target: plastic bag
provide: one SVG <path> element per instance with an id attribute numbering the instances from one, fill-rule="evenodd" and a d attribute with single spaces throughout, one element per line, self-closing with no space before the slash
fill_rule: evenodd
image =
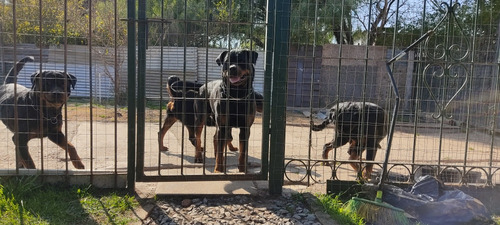
<path id="1" fill-rule="evenodd" d="M 442 183 L 433 177 L 428 175 L 420 178 L 412 187 L 410 191 L 406 191 L 398 187 L 390 185 L 384 185 L 383 192 L 384 190 L 383 201 L 402 209 L 407 213 L 414 217 L 419 221 L 431 225 L 479 224 L 494 224 L 486 207 L 478 200 L 457 189 L 445 187 Z"/>

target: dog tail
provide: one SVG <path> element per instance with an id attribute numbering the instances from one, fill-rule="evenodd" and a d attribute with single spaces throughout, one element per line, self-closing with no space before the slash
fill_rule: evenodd
<path id="1" fill-rule="evenodd" d="M 321 124 L 317 125 L 315 125 L 312 121 L 311 124 L 311 129 L 314 131 L 320 131 L 327 127 L 331 122 L 331 120 L 329 119 L 324 120 Z"/>
<path id="2" fill-rule="evenodd" d="M 14 65 L 6 76 L 3 84 L 14 83 L 16 82 L 16 78 L 18 74 L 22 69 L 27 62 L 34 62 L 34 57 L 32 56 L 27 56 L 20 60 Z"/>
<path id="3" fill-rule="evenodd" d="M 198 83 L 194 82 L 186 81 L 187 82 L 182 81 L 179 77 L 175 76 L 169 76 L 167 80 L 167 90 L 170 96 L 173 97 L 181 97 L 185 96 L 184 90 L 187 92 L 192 92 L 197 93 L 202 85 Z"/>

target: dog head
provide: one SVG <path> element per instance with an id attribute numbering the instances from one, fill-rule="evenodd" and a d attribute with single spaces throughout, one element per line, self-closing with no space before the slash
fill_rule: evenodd
<path id="1" fill-rule="evenodd" d="M 253 83 L 255 69 L 254 68 L 258 55 L 258 53 L 254 51 L 244 50 L 232 50 L 230 51 L 224 51 L 217 57 L 216 62 L 219 66 L 222 66 L 222 76 L 224 81 L 232 86 L 241 86 Z"/>
<path id="2" fill-rule="evenodd" d="M 43 71 L 34 73 L 31 77 L 32 87 L 32 91 L 39 94 L 42 100 L 47 106 L 52 107 L 60 107 L 65 104 L 71 92 L 71 88 L 75 89 L 74 88 L 77 80 L 76 77 L 68 73 L 61 71 Z"/>

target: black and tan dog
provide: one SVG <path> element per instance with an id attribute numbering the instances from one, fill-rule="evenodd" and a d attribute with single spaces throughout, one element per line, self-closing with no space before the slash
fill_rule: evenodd
<path id="1" fill-rule="evenodd" d="M 188 129 L 188 136 L 191 143 L 196 147 L 195 134 L 195 114 L 194 101 L 199 95 L 199 88 L 204 85 L 196 82 L 184 81 L 176 76 L 170 76 L 167 80 L 167 89 L 170 98 L 167 106 L 166 117 L 159 133 L 159 151 L 168 151 L 168 147 L 164 143 L 164 138 L 167 132 L 175 122 L 179 121 Z M 263 96 L 256 92 L 255 95 L 257 103 L 257 111 L 262 113 L 262 106 Z M 227 141 L 227 145 L 230 151 L 237 151 L 237 148 L 233 146 L 231 133 L 229 133 L 229 137 Z M 205 125 L 210 126 L 214 126 L 213 120 L 209 120 Z"/>
<path id="2" fill-rule="evenodd" d="M 239 151 L 238 168 L 240 172 L 246 172 L 247 150 L 248 142 L 250 134 L 250 130 L 255 118 L 257 107 L 257 99 L 256 94 L 253 88 L 253 82 L 255 74 L 254 64 L 255 64 L 259 53 L 254 51 L 244 50 L 223 51 L 217 58 L 216 63 L 222 67 L 222 79 L 209 82 L 199 88 L 200 98 L 195 101 L 196 119 L 196 147 L 195 162 L 202 162 L 201 134 L 204 124 L 214 123 L 216 130 L 214 137 L 214 148 L 216 157 L 215 168 L 215 172 L 221 172 L 225 171 L 224 160 L 224 149 L 225 145 L 231 138 L 231 128 L 239 128 Z"/>
<path id="3" fill-rule="evenodd" d="M 190 142 L 196 147 L 195 136 L 195 114 L 194 103 L 195 99 L 199 94 L 199 89 L 203 84 L 187 81 L 182 81 L 178 76 L 170 76 L 167 81 L 167 89 L 170 99 L 167 107 L 166 118 L 159 134 L 159 147 L 160 151 L 168 151 L 168 147 L 164 146 L 164 137 L 167 132 L 175 122 L 180 121 L 187 129 Z M 227 143 L 231 151 L 238 151 L 232 144 L 231 139 Z"/>
<path id="4" fill-rule="evenodd" d="M 56 144 L 67 151 L 72 162 L 75 168 L 84 170 L 84 166 L 80 159 L 74 146 L 70 143 L 62 132 L 62 125 L 63 121 L 61 111 L 69 96 L 76 83 L 76 77 L 70 74 L 60 71 L 47 71 L 37 72 L 31 75 L 32 89 L 16 84 L 16 78 L 18 73 L 23 67 L 25 63 L 34 61 L 34 57 L 25 57 L 16 63 L 16 64 L 9 72 L 5 79 L 4 84 L 0 86 L 0 118 L 7 128 L 13 132 L 18 132 L 13 137 L 19 161 L 17 163 L 19 167 L 34 169 L 35 165 L 29 152 L 28 143 L 29 139 L 47 137 Z"/>
<path id="5" fill-rule="evenodd" d="M 343 102 L 333 106 L 330 110 L 328 118 L 319 125 L 310 124 L 313 131 L 322 131 L 329 123 L 334 123 L 335 127 L 335 136 L 333 141 L 329 142 L 324 145 L 322 157 L 327 160 L 328 154 L 332 149 L 340 147 L 350 142 L 348 153 L 350 155 L 349 160 L 358 160 L 363 151 L 366 149 L 366 160 L 374 161 L 378 147 L 381 148 L 380 143 L 387 135 L 387 123 L 385 110 L 376 104 L 367 102 Z M 373 168 L 373 164 L 367 164 L 362 176 L 366 179 L 370 178 Z M 359 171 L 359 163 L 349 163 L 355 171 Z"/>

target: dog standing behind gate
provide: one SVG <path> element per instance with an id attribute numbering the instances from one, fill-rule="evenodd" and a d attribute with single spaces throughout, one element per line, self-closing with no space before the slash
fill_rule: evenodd
<path id="1" fill-rule="evenodd" d="M 319 125 L 310 124 L 313 131 L 322 131 L 329 123 L 334 123 L 335 127 L 335 136 L 333 140 L 325 144 L 322 155 L 323 159 L 328 159 L 328 154 L 332 149 L 340 147 L 350 142 L 348 153 L 350 155 L 349 160 L 358 160 L 364 150 L 366 149 L 366 160 L 371 161 L 375 159 L 377 148 L 381 148 L 380 143 L 387 135 L 387 123 L 385 110 L 376 104 L 367 102 L 343 102 L 333 106 L 330 110 L 328 118 Z M 373 164 L 367 164 L 363 173 L 363 178 L 369 179 L 373 168 Z M 359 163 L 350 162 L 351 167 L 357 172 L 359 171 Z"/>
<path id="2" fill-rule="evenodd" d="M 206 124 L 207 120 L 213 120 L 216 130 L 214 137 L 214 147 L 216 156 L 214 172 L 225 172 L 224 157 L 224 147 L 230 137 L 231 128 L 239 128 L 239 147 L 238 168 L 240 172 L 245 172 L 247 164 L 247 147 L 250 134 L 250 130 L 255 118 L 257 105 L 256 100 L 256 95 L 253 88 L 253 83 L 255 72 L 254 66 L 258 57 L 258 53 L 254 51 L 244 50 L 223 51 L 217 58 L 216 63 L 222 67 L 221 75 L 223 79 L 211 81 L 199 88 L 200 98 L 195 103 L 196 119 L 195 123 L 196 127 L 196 148 L 195 161 L 199 162 L 202 161 L 201 135 L 203 128 L 203 124 Z"/>
<path id="3" fill-rule="evenodd" d="M 194 105 L 195 99 L 199 94 L 199 89 L 203 84 L 190 81 L 184 81 L 176 76 L 170 76 L 167 80 L 167 91 L 169 94 L 169 101 L 167 105 L 165 120 L 158 135 L 159 151 L 169 151 L 168 147 L 164 143 L 164 138 L 168 130 L 179 120 L 187 129 L 190 142 L 196 147 L 195 132 L 195 110 Z M 262 112 L 263 108 L 263 96 L 259 93 L 255 92 L 256 103 L 257 107 L 257 112 Z M 233 146 L 231 133 L 229 133 L 230 137 L 228 138 L 227 145 L 230 151 L 237 151 L 238 149 Z M 207 126 L 215 126 L 212 119 L 205 124 Z"/>
<path id="4" fill-rule="evenodd" d="M 37 72 L 31 75 L 32 88 L 30 89 L 16 83 L 16 77 L 19 72 L 23 68 L 25 63 L 34 61 L 33 57 L 29 56 L 22 59 L 11 69 L 4 80 L 4 84 L 0 86 L 0 118 L 9 130 L 13 132 L 17 132 L 12 139 L 16 146 L 16 153 L 19 160 L 16 166 L 29 169 L 34 169 L 35 165 L 29 152 L 28 145 L 28 141 L 34 138 L 40 138 L 47 137 L 53 142 L 68 152 L 71 161 L 74 167 L 78 169 L 84 169 L 84 166 L 80 159 L 74 146 L 70 143 L 62 132 L 62 108 L 66 102 L 70 94 L 72 88 L 74 88 L 77 80 L 73 75 L 60 71 L 55 71 L 49 70 Z"/>

